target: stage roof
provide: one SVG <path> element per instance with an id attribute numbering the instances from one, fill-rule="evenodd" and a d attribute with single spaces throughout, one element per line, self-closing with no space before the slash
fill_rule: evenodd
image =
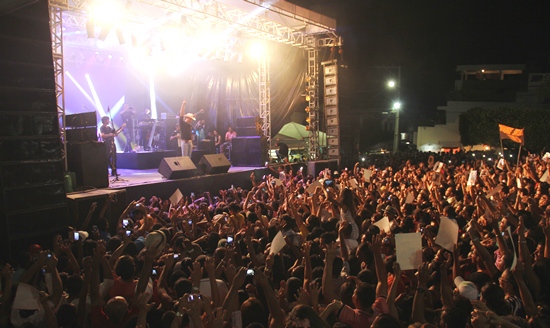
<path id="1" fill-rule="evenodd" d="M 241 36 L 251 37 L 283 43 L 302 48 L 310 48 L 316 46 L 337 46 L 342 44 L 341 38 L 336 35 L 336 20 L 331 18 L 295 5 L 283 0 L 262 1 L 258 0 L 112 0 L 108 3 L 112 6 L 116 4 L 126 9 L 127 16 L 121 19 L 117 24 L 124 24 L 126 29 L 130 25 L 148 26 L 151 30 L 157 28 L 171 16 L 184 17 L 185 23 L 194 30 L 202 30 L 214 28 L 223 29 L 223 33 L 237 33 Z M 64 9 L 64 17 L 63 26 L 68 29 L 67 34 L 73 33 L 75 28 L 79 30 L 79 35 L 66 38 L 67 45 L 85 46 L 89 43 L 86 39 L 86 24 L 90 17 L 91 6 L 99 0 L 50 0 L 50 5 Z M 318 36 L 317 40 L 313 40 L 310 36 Z"/>

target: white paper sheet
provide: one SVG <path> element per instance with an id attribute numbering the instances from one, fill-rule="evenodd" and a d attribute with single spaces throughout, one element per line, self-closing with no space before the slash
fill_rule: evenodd
<path id="1" fill-rule="evenodd" d="M 372 174 L 372 170 L 368 169 L 365 169 L 363 172 L 363 176 L 365 181 L 368 182 L 370 182 Z"/>
<path id="2" fill-rule="evenodd" d="M 414 200 L 414 196 L 412 192 L 409 192 L 406 197 L 405 203 L 408 204 L 412 203 Z"/>
<path id="3" fill-rule="evenodd" d="M 396 251 L 396 259 L 400 266 L 402 270 L 410 270 L 417 269 L 422 263 L 422 248 L 421 233 L 400 233 L 395 235 Z"/>
<path id="4" fill-rule="evenodd" d="M 499 184 L 489 192 L 486 196 L 487 198 L 491 198 L 492 197 L 499 192 L 503 188 L 501 184 Z"/>
<path id="5" fill-rule="evenodd" d="M 456 245 L 458 240 L 458 233 L 459 229 L 458 224 L 454 221 L 444 216 L 440 216 L 440 224 L 438 234 L 435 239 L 435 243 L 452 252 L 454 251 L 454 245 Z"/>
<path id="6" fill-rule="evenodd" d="M 382 231 L 389 232 L 390 230 L 390 225 L 389 218 L 386 216 L 383 217 L 383 218 L 373 224 L 376 226 Z"/>
<path id="7" fill-rule="evenodd" d="M 467 186 L 474 186 L 476 182 L 477 178 L 477 170 L 473 170 L 471 171 L 470 172 L 469 177 L 467 182 Z"/>
<path id="8" fill-rule="evenodd" d="M 171 203 L 171 204 L 176 205 L 183 197 L 183 195 L 179 189 L 179 187 L 172 195 L 169 199 Z"/>
<path id="9" fill-rule="evenodd" d="M 540 179 L 540 182 L 548 182 L 549 175 L 549 171 L 548 168 Z"/>
<path id="10" fill-rule="evenodd" d="M 313 181 L 306 189 L 306 190 L 309 194 L 313 194 L 314 193 L 316 188 L 319 187 L 323 188 L 322 187 L 322 184 L 318 181 Z"/>
<path id="11" fill-rule="evenodd" d="M 282 232 L 279 231 L 277 235 L 274 238 L 271 244 L 270 253 L 273 254 L 277 254 L 286 244 L 286 242 L 283 237 Z"/>

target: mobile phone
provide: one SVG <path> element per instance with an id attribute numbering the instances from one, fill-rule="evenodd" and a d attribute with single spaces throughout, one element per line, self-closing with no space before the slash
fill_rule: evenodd
<path id="1" fill-rule="evenodd" d="M 228 236 L 227 238 L 227 242 L 228 244 L 232 244 L 233 242 L 233 237 L 232 236 Z"/>
<path id="2" fill-rule="evenodd" d="M 254 269 L 248 269 L 246 275 L 249 276 L 254 276 Z"/>
<path id="3" fill-rule="evenodd" d="M 126 227 L 128 224 L 129 223 L 127 219 L 123 219 L 123 227 Z"/>
<path id="4" fill-rule="evenodd" d="M 188 220 L 188 225 L 192 225 L 193 221 L 192 220 Z"/>
<path id="5" fill-rule="evenodd" d="M 52 257 L 52 253 L 48 253 L 47 256 L 47 258 L 51 258 Z"/>
<path id="6" fill-rule="evenodd" d="M 500 235 L 505 236 L 506 234 L 506 232 L 504 231 L 500 233 L 502 234 Z"/>
<path id="7" fill-rule="evenodd" d="M 299 167 L 301 168 L 298 170 L 303 171 L 303 167 Z"/>
<path id="8" fill-rule="evenodd" d="M 190 294 L 188 298 L 188 300 L 189 302 L 194 300 L 194 297 L 196 297 L 192 294 Z"/>
<path id="9" fill-rule="evenodd" d="M 191 197 L 195 197 L 195 193 L 193 192 L 191 192 Z"/>
<path id="10" fill-rule="evenodd" d="M 153 275 L 157 275 L 157 273 L 156 269 L 153 269 L 152 272 Z"/>
<path id="11" fill-rule="evenodd" d="M 131 230 L 126 230 L 126 236 L 130 236 L 132 232 Z"/>
<path id="12" fill-rule="evenodd" d="M 174 259 L 178 259 L 179 258 L 179 254 L 174 254 L 173 257 Z"/>
<path id="13" fill-rule="evenodd" d="M 80 237 L 80 236 L 79 232 L 74 232 L 73 235 L 73 239 L 76 241 L 78 241 Z"/>

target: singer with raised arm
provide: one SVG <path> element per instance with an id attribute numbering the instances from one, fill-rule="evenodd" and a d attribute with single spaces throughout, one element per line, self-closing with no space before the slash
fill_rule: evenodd
<path id="1" fill-rule="evenodd" d="M 102 124 L 100 130 L 100 136 L 105 144 L 108 158 L 109 162 L 109 166 L 111 169 L 111 176 L 117 177 L 116 156 L 116 150 L 115 137 L 124 129 L 125 125 L 124 123 L 117 131 L 114 127 L 109 125 L 110 121 L 109 116 L 104 116 L 101 118 Z"/>
<path id="2" fill-rule="evenodd" d="M 180 143 L 182 151 L 182 156 L 191 156 L 193 148 L 193 127 L 191 123 L 196 120 L 195 115 L 201 114 L 205 111 L 202 109 L 195 114 L 189 113 L 185 113 L 186 102 L 185 99 L 182 103 L 180 110 L 179 117 L 180 139 Z"/>

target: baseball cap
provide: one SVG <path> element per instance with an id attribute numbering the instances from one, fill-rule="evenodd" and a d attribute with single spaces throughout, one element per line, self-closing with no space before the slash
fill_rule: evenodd
<path id="1" fill-rule="evenodd" d="M 470 300 L 477 300 L 479 297 L 479 293 L 476 286 L 473 282 L 465 280 L 462 277 L 458 276 L 454 279 L 455 285 L 457 286 L 460 295 Z"/>

